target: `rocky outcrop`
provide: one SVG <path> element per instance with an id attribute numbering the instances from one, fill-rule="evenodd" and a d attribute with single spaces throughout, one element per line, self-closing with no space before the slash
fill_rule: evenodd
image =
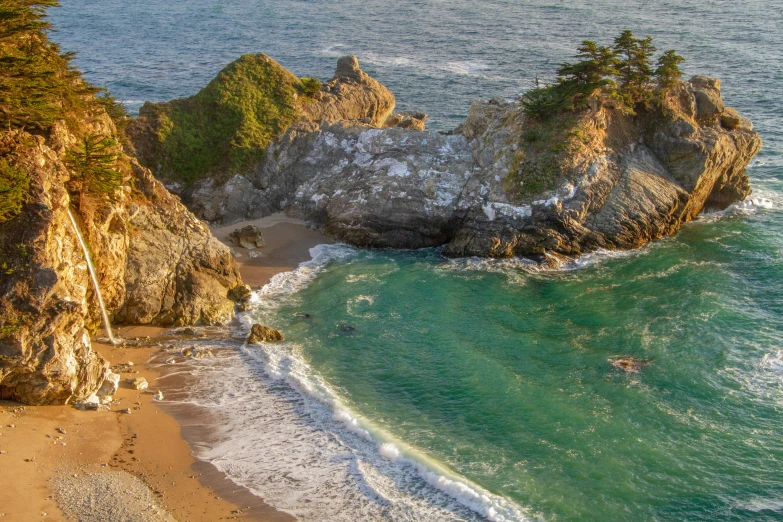
<path id="1" fill-rule="evenodd" d="M 322 87 L 314 102 L 304 107 L 301 121 L 319 124 L 340 121 L 353 121 L 377 127 L 384 125 L 396 106 L 394 95 L 384 86 L 362 71 L 355 55 L 339 58 L 334 77 Z"/>
<path id="2" fill-rule="evenodd" d="M 240 229 L 235 230 L 229 234 L 229 239 L 237 245 L 243 248 L 250 249 L 261 248 L 265 246 L 265 242 L 261 231 L 256 225 L 248 225 Z"/>
<path id="3" fill-rule="evenodd" d="M 320 127 L 338 122 L 375 127 L 395 125 L 411 128 L 423 128 L 426 115 L 414 112 L 404 112 L 394 116 L 395 96 L 385 87 L 361 70 L 355 56 L 339 58 L 334 78 L 323 84 L 321 91 L 314 96 L 311 102 L 303 106 L 296 121 L 274 140 L 266 151 L 265 158 L 271 158 L 270 167 L 277 169 L 287 169 L 287 163 L 294 162 L 310 145 Z M 267 183 L 270 177 L 281 178 L 265 170 L 266 161 L 262 161 L 246 172 L 235 175 L 226 181 L 220 176 L 212 176 L 199 180 L 181 193 L 183 202 L 199 217 L 211 223 L 226 225 L 240 221 L 258 218 L 280 210 L 282 201 L 301 181 L 295 169 L 288 171 L 291 177 L 279 185 L 271 186 Z M 135 135 L 134 141 L 145 143 L 149 133 L 140 128 Z"/>
<path id="4" fill-rule="evenodd" d="M 326 126 L 285 149 L 265 162 L 260 178 L 272 197 L 260 206 L 269 206 L 277 199 L 289 211 L 321 226 L 332 237 L 358 246 L 408 248 L 445 245 L 444 254 L 455 256 L 527 256 L 543 260 L 554 255 L 576 255 L 601 248 L 627 249 L 675 232 L 705 208 L 721 209 L 751 194 L 745 168 L 762 144 L 748 120 L 736 121 L 736 112 L 723 107 L 718 81 L 698 77 L 675 88 L 664 103 L 665 111 L 632 116 L 600 103 L 584 111 L 544 123 L 527 120 L 520 104 L 497 99 L 475 102 L 460 132 L 448 135 L 397 128 L 379 129 L 342 123 Z M 291 180 L 298 181 L 292 192 Z"/>
<path id="5" fill-rule="evenodd" d="M 498 98 L 474 103 L 464 124 L 451 133 L 424 132 L 425 114 L 410 112 L 393 114 L 393 95 L 361 71 L 354 56 L 340 59 L 335 76 L 295 124 L 270 144 L 263 161 L 253 169 L 222 184 L 211 178 L 197 183 L 182 196 L 193 212 L 210 222 L 226 224 L 283 210 L 315 223 L 335 239 L 366 247 L 414 248 L 445 245 L 443 253 L 453 256 L 526 256 L 548 261 L 603 248 L 624 250 L 673 233 L 705 208 L 721 209 L 751 194 L 745 168 L 762 143 L 750 122 L 722 102 L 719 80 L 697 76 L 672 88 L 657 107 L 631 115 L 609 98 L 592 98 L 588 108 L 539 121 L 526 117 L 522 104 Z"/>
<path id="6" fill-rule="evenodd" d="M 61 180 L 68 175 L 55 152 L 46 146 L 41 138 L 25 135 L 26 146 L 18 166 L 29 173 L 31 184 L 25 212 L 15 218 L 0 225 L 0 245 L 3 270 L 0 274 L 0 398 L 20 400 L 29 403 L 62 403 L 72 398 L 85 399 L 100 387 L 108 371 L 108 363 L 92 350 L 88 327 L 94 312 L 91 305 L 92 293 L 85 260 L 65 210 L 70 202 Z M 8 148 L 19 136 L 3 135 L 3 145 Z"/>
<path id="7" fill-rule="evenodd" d="M 89 247 L 109 314 L 114 323 L 167 325 L 224 323 L 232 318 L 235 302 L 247 294 L 229 249 L 213 237 L 207 227 L 197 219 L 145 169 L 126 157 L 120 166 L 127 174 L 126 184 L 113 201 L 77 211 L 65 186 L 71 176 L 63 161 L 63 154 L 77 139 L 63 126 L 55 126 L 47 139 L 20 131 L 9 131 L 0 135 L 0 150 L 29 176 L 30 186 L 27 202 L 19 215 L 0 224 L 1 263 L 0 280 L 0 397 L 35 404 L 84 401 L 100 388 L 110 374 L 107 363 L 92 349 L 90 332 L 101 326 L 100 314 L 84 255 L 67 212 L 70 207 Z M 90 123 L 92 130 L 114 131 L 110 120 L 103 114 Z"/>
<path id="8" fill-rule="evenodd" d="M 265 342 L 271 342 L 284 340 L 283 334 L 278 330 L 259 324 L 254 324 L 248 337 L 247 342 L 251 344 Z"/>

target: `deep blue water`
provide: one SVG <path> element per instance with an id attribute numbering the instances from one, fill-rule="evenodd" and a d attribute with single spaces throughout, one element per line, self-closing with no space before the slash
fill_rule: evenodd
<path id="1" fill-rule="evenodd" d="M 230 372 L 204 394 L 227 393 L 242 367 L 249 373 L 235 389 L 258 402 L 222 406 L 236 413 L 223 443 L 210 453 L 236 478 L 306 520 L 435 520 L 446 510 L 461 519 L 471 494 L 427 476 L 431 469 L 495 496 L 473 504 L 473 511 L 501 521 L 533 516 L 564 521 L 783 520 L 783 110 L 783 3 L 754 1 L 569 2 L 367 1 L 220 2 L 207 0 L 126 2 L 68 1 L 50 12 L 63 48 L 79 52 L 77 64 L 92 82 L 107 86 L 134 111 L 145 100 L 159 101 L 193 94 L 239 54 L 264 51 L 300 76 L 331 77 L 337 56 L 356 53 L 364 69 L 396 93 L 399 108 L 427 111 L 431 128 L 444 129 L 459 125 L 474 97 L 515 96 L 533 85 L 535 76 L 546 81 L 584 38 L 607 43 L 623 29 L 654 37 L 659 49 L 676 48 L 686 59 L 685 72 L 721 77 L 725 102 L 753 121 L 765 144 L 749 171 L 756 197 L 769 199 L 771 206 L 731 211 L 691 223 L 680 234 L 626 256 L 607 256 L 578 270 L 538 273 L 514 264 L 445 261 L 435 252 L 348 252 L 297 286 L 294 295 L 267 292 L 251 315 L 285 330 L 288 343 L 236 355 Z M 627 374 L 609 365 L 609 359 L 624 354 L 651 361 L 640 373 Z M 301 470 L 296 487 L 278 488 L 289 469 Z M 254 424 L 255 409 L 275 412 L 274 421 Z M 463 503 L 453 509 L 423 482 Z M 298 392 L 286 395 L 274 379 L 280 376 Z M 294 426 L 302 430 L 269 432 L 271 426 Z M 336 487 L 328 477 L 349 469 Z M 286 453 L 309 456 L 296 461 L 278 457 Z M 299 511 L 305 498 L 319 509 Z M 329 410 L 323 416 L 307 397 Z M 251 395 L 247 380 L 260 383 Z"/>

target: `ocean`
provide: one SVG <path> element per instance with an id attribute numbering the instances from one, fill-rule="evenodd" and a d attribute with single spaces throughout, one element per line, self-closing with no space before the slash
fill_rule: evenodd
<path id="1" fill-rule="evenodd" d="M 560 270 L 542 270 L 522 260 L 445 259 L 438 251 L 361 251 L 342 245 L 315 247 L 310 262 L 277 277 L 254 297 L 254 308 L 241 318 L 242 328 L 259 321 L 285 331 L 286 342 L 252 349 L 230 339 L 216 343 L 218 357 L 199 360 L 182 369 L 199 377 L 168 400 L 185 402 L 215 415 L 215 439 L 196 452 L 273 505 L 304 520 L 332 520 L 783 521 L 783 120 L 780 116 L 783 97 L 783 5 L 779 2 L 636 1 L 548 2 L 436 0 L 385 2 L 149 0 L 145 2 L 87 1 L 50 9 L 55 41 L 78 54 L 76 64 L 94 84 L 105 85 L 134 112 L 146 100 L 159 101 L 193 94 L 229 62 L 245 52 L 265 52 L 298 75 L 330 79 L 338 56 L 356 53 L 364 70 L 394 91 L 400 108 L 425 111 L 430 129 L 448 130 L 462 122 L 474 97 L 515 97 L 540 81 L 548 81 L 584 38 L 608 44 L 623 28 L 653 39 L 660 50 L 675 48 L 686 58 L 685 73 L 721 77 L 724 101 L 752 120 L 765 144 L 749 169 L 754 200 L 700 218 L 675 235 L 632 252 L 593 253 Z M 641 372 L 627 373 L 609 362 L 626 355 L 647 361 Z"/>

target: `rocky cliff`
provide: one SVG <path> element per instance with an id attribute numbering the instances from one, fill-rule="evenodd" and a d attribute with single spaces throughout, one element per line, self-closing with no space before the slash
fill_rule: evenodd
<path id="1" fill-rule="evenodd" d="M 322 84 L 320 91 L 304 96 L 289 97 L 293 115 L 285 125 L 273 128 L 268 135 L 273 139 L 256 143 L 261 150 L 253 154 L 262 160 L 236 172 L 230 169 L 201 170 L 189 185 L 182 182 L 183 174 L 167 167 L 160 159 L 167 138 L 157 129 L 172 127 L 169 114 L 172 105 L 187 114 L 201 112 L 199 100 L 204 91 L 192 98 L 174 101 L 167 104 L 145 104 L 138 117 L 129 127 L 128 134 L 142 164 L 152 169 L 173 190 L 179 192 L 184 203 L 199 217 L 213 224 L 227 224 L 260 217 L 281 209 L 280 201 L 286 198 L 301 181 L 292 169 L 289 176 L 276 176 L 277 185 L 270 186 L 264 182 L 269 176 L 263 172 L 266 164 L 285 169 L 289 160 L 293 161 L 309 148 L 321 125 L 343 122 L 376 128 L 394 126 L 423 129 L 425 114 L 409 112 L 392 115 L 396 100 L 389 90 L 361 70 L 355 56 L 339 59 L 334 78 Z M 298 79 L 264 54 L 243 56 L 239 61 L 253 63 L 258 67 L 272 69 L 284 81 L 276 87 L 287 93 L 296 87 Z M 234 61 L 210 85 L 219 80 L 230 85 L 237 81 L 229 74 L 236 66 Z M 222 136 L 215 148 L 232 147 L 237 140 L 231 134 Z M 257 120 L 259 109 L 247 110 L 239 119 Z M 264 82 L 256 87 L 262 93 L 274 88 Z M 259 98 L 253 90 L 248 90 L 245 97 L 250 101 Z M 193 120 L 190 116 L 178 118 L 182 122 Z M 186 123 L 172 124 L 175 130 Z"/>
<path id="2" fill-rule="evenodd" d="M 57 125 L 47 138 L 22 131 L 9 131 L 0 136 L 4 157 L 13 157 L 15 166 L 29 175 L 30 185 L 26 204 L 19 215 L 0 224 L 0 242 L 3 250 L 0 289 L 0 397 L 36 404 L 75 401 L 90 395 L 100 386 L 108 370 L 105 361 L 91 349 L 90 334 L 103 325 L 84 255 L 67 211 L 70 207 L 87 242 L 110 317 L 114 323 L 168 325 L 225 323 L 232 318 L 235 304 L 247 294 L 229 250 L 145 169 L 127 157 L 127 183 L 112 202 L 78 212 L 66 187 L 71 175 L 62 157 L 77 138 L 63 125 Z M 114 130 L 105 113 L 89 123 L 93 130 Z"/>
<path id="3" fill-rule="evenodd" d="M 76 402 L 93 394 L 109 376 L 107 362 L 91 348 L 91 336 L 102 324 L 96 293 L 88 271 L 88 258 L 92 258 L 109 317 L 116 323 L 167 325 L 226 322 L 231 319 L 236 302 L 242 303 L 249 295 L 229 250 L 144 168 L 118 148 L 116 124 L 125 124 L 124 110 L 109 96 L 96 96 L 100 91 L 84 80 L 70 62 L 72 55 L 61 53 L 57 45 L 48 40 L 44 7 L 35 3 L 11 2 L 0 19 L 3 59 L 0 69 L 0 243 L 0 399 L 12 399 L 33 404 Z M 89 257 L 85 253 L 76 230 L 81 230 Z"/>
<path id="4" fill-rule="evenodd" d="M 762 144 L 749 121 L 739 117 L 735 110 L 723 107 L 718 80 L 697 77 L 674 88 L 660 111 L 631 115 L 615 109 L 611 104 L 596 103 L 581 112 L 563 115 L 544 122 L 530 121 L 519 104 L 498 99 L 474 102 L 464 126 L 452 135 L 397 129 L 376 129 L 340 124 L 321 128 L 309 151 L 282 169 L 266 163 L 264 171 L 302 179 L 308 165 L 318 165 L 285 202 L 287 209 L 323 227 L 333 237 L 359 246 L 405 248 L 445 245 L 446 256 L 525 256 L 543 259 L 549 254 L 576 255 L 601 248 L 628 249 L 674 232 L 706 208 L 722 209 L 751 194 L 745 168 Z"/>
<path id="5" fill-rule="evenodd" d="M 207 178 L 186 191 L 185 202 L 203 219 L 224 224 L 284 210 L 310 221 L 338 240 L 365 247 L 413 248 L 445 245 L 444 254 L 455 256 L 526 256 L 543 260 L 605 248 L 625 250 L 674 232 L 706 208 L 722 209 L 751 194 L 745 168 L 762 144 L 750 122 L 722 104 L 719 80 L 699 77 L 675 84 L 655 106 L 634 114 L 609 99 L 593 99 L 588 107 L 539 121 L 526 115 L 522 103 L 496 99 L 475 102 L 464 125 L 450 133 L 423 132 L 424 114 L 392 114 L 394 98 L 360 70 L 354 57 L 341 58 L 334 78 L 295 123 L 269 145 L 264 161 L 223 185 Z"/>

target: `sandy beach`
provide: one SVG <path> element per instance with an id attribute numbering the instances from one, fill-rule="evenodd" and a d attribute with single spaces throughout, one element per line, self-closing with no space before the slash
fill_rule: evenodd
<path id="1" fill-rule="evenodd" d="M 155 400 L 154 393 L 166 387 L 157 382 L 160 374 L 149 362 L 170 339 L 186 339 L 188 334 L 154 327 L 120 327 L 114 332 L 117 337 L 133 341 L 118 347 L 93 342 L 93 346 L 121 375 L 120 386 L 110 411 L 81 411 L 71 406 L 28 406 L 8 401 L 0 401 L 0 484 L 0 520 L 112 520 L 145 521 L 256 520 L 273 521 L 294 520 L 290 516 L 264 504 L 263 500 L 233 483 L 209 463 L 198 461 L 186 441 L 204 440 L 204 419 L 190 418 L 187 409 L 177 409 Z M 307 228 L 303 222 L 277 214 L 265 218 L 212 230 L 236 252 L 243 280 L 254 289 L 261 287 L 275 274 L 290 270 L 309 258 L 309 248 L 329 241 L 318 232 Z M 267 245 L 252 252 L 227 242 L 230 232 L 252 223 L 262 229 Z M 129 382 L 136 377 L 145 377 L 149 383 L 149 389 L 136 391 Z"/>

